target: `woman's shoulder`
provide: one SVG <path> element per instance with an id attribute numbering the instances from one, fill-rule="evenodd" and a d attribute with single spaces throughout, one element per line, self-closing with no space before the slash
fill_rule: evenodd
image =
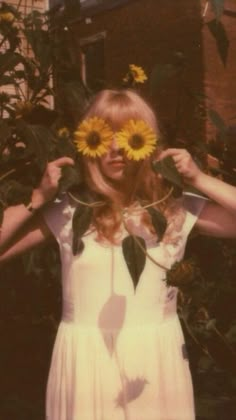
<path id="1" fill-rule="evenodd" d="M 173 200 L 166 213 L 167 221 L 168 221 L 167 228 L 164 238 L 164 242 L 170 242 L 175 241 L 176 238 L 183 238 L 188 236 L 195 224 L 207 200 L 207 199 L 201 196 L 193 194 L 187 193 L 183 193 L 181 196 Z"/>
<path id="2" fill-rule="evenodd" d="M 68 224 L 72 223 L 73 214 L 75 210 L 76 206 L 74 202 L 70 198 L 67 193 L 62 193 L 51 202 L 47 204 L 41 212 L 45 222 L 55 237 L 58 239 L 63 228 Z"/>

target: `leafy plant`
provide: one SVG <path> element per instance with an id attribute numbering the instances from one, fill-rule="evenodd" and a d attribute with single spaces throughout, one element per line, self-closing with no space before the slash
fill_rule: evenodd
<path id="1" fill-rule="evenodd" d="M 71 3 L 62 13 L 55 10 L 43 13 L 34 10 L 24 17 L 14 6 L 3 3 L 0 9 L 0 34 L 1 38 L 0 69 L 0 111 L 1 115 L 0 132 L 0 178 L 1 182 L 0 191 L 0 212 L 9 205 L 28 201 L 33 187 L 38 183 L 48 161 L 64 155 L 72 157 L 76 163 L 76 167 L 64 170 L 64 181 L 60 184 L 64 190 L 80 182 L 79 173 L 79 163 L 71 134 L 76 123 L 74 112 L 70 115 L 71 107 L 76 110 L 78 119 L 88 98 L 88 92 L 80 79 L 79 64 L 75 61 L 73 49 L 74 45 L 69 44 L 65 34 L 72 32 L 71 17 Z M 61 133 L 61 127 L 67 127 L 67 136 Z M 65 115 L 64 109 L 65 104 L 67 111 Z M 71 117 L 66 120 L 66 114 Z M 73 95 L 73 102 L 68 106 L 71 101 Z"/>

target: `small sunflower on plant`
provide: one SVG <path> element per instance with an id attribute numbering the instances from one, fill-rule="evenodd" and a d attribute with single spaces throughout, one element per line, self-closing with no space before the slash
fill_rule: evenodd
<path id="1" fill-rule="evenodd" d="M 123 84 L 124 82 L 125 86 L 129 86 L 132 87 L 137 84 L 143 84 L 147 79 L 147 77 L 142 67 L 134 65 L 135 64 L 130 64 L 129 67 L 129 69 L 127 73 L 123 79 Z"/>
<path id="2" fill-rule="evenodd" d="M 15 15 L 14 17 L 13 13 L 5 11 L 0 11 L 0 22 L 11 23 L 12 23 L 15 18 Z"/>
<path id="3" fill-rule="evenodd" d="M 58 133 L 59 138 L 63 138 L 68 139 L 70 136 L 70 132 L 68 128 L 66 127 L 62 127 L 57 130 L 57 135 Z"/>

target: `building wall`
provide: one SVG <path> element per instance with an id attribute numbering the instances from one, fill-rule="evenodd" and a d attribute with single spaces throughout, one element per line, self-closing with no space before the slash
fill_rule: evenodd
<path id="1" fill-rule="evenodd" d="M 215 41 L 206 24 L 214 16 L 209 5 L 205 18 L 203 15 L 206 4 L 205 0 L 137 0 L 111 11 L 104 12 L 83 21 L 79 24 L 79 35 L 81 39 L 93 36 L 101 31 L 106 31 L 105 44 L 105 78 L 108 86 L 115 86 L 119 84 L 130 63 L 141 65 L 149 76 L 156 64 L 173 63 L 173 58 L 176 51 L 182 52 L 185 58 L 184 72 L 178 74 L 156 88 L 150 88 L 149 83 L 142 88 L 143 94 L 147 93 L 157 109 L 162 125 L 170 140 L 175 137 L 180 138 L 189 143 L 195 140 L 209 138 L 214 134 L 214 128 L 206 119 L 206 106 L 212 105 L 227 121 L 235 114 L 236 80 L 234 76 L 236 68 L 235 18 L 224 13 L 222 20 L 226 28 L 227 35 L 231 43 L 226 68 L 222 63 L 218 54 Z M 235 0 L 225 0 L 225 9 L 236 10 Z M 196 105 L 201 97 L 202 104 Z"/>
<path id="2" fill-rule="evenodd" d="M 126 72 L 130 63 L 141 65 L 149 76 L 156 64 L 173 63 L 175 52 L 182 52 L 185 57 L 186 65 L 183 80 L 177 75 L 155 89 L 147 83 L 142 89 L 144 94 L 148 94 L 158 111 L 162 126 L 170 138 L 177 132 L 178 137 L 188 138 L 197 130 L 203 133 L 203 124 L 193 121 L 194 103 L 190 96 L 184 98 L 184 111 L 181 103 L 181 112 L 179 104 L 186 95 L 185 90 L 191 87 L 196 91 L 201 91 L 203 83 L 203 64 L 201 38 L 200 6 L 198 0 L 180 0 L 176 1 L 170 0 L 137 0 L 114 10 L 91 17 L 90 24 L 85 21 L 80 24 L 79 35 L 81 39 L 94 35 L 102 31 L 106 30 L 105 45 L 105 76 L 108 86 L 119 85 L 122 78 Z M 180 112 L 182 116 L 177 117 Z M 193 129 L 193 125 L 198 128 Z"/>
<path id="3" fill-rule="evenodd" d="M 41 12 L 45 11 L 48 6 L 48 0 L 23 0 L 22 2 L 21 0 L 19 7 L 19 11 L 23 13 L 23 14 L 27 14 L 32 10 L 37 10 L 40 12 Z M 8 0 L 7 3 L 12 5 L 15 7 L 17 7 L 19 3 L 19 1 L 17 0 Z"/>
<path id="4" fill-rule="evenodd" d="M 235 0 L 225 0 L 225 11 L 221 18 L 221 20 L 225 28 L 227 37 L 229 42 L 228 56 L 225 66 L 220 58 L 215 41 L 207 26 L 207 22 L 211 21 L 214 17 L 214 16 L 210 7 L 208 7 L 204 18 L 204 24 L 202 34 L 203 51 L 204 73 L 204 88 L 207 99 L 207 104 L 218 112 L 225 121 L 227 125 L 236 124 L 236 68 L 236 4 Z M 211 138 L 215 133 L 214 126 L 207 121 L 207 129 L 208 137 Z M 202 1 L 202 10 L 204 10 L 205 1 Z"/>

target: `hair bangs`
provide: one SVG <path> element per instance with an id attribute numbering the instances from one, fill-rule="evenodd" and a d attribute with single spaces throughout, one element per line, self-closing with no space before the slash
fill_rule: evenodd
<path id="1" fill-rule="evenodd" d="M 147 124 L 151 126 L 154 131 L 157 132 L 156 118 L 154 114 L 147 103 L 137 94 L 133 91 L 129 90 L 123 90 L 119 91 L 111 90 L 104 90 L 97 95 L 96 99 L 93 103 L 86 115 L 85 118 L 96 116 L 102 118 L 116 130 L 121 128 L 126 122 L 132 119 L 137 120 L 144 120 Z"/>

